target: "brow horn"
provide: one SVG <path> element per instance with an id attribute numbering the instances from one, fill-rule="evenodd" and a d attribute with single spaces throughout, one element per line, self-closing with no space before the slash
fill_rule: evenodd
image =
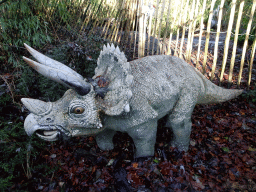
<path id="1" fill-rule="evenodd" d="M 90 92 L 91 88 L 91 84 L 87 83 L 85 79 L 79 74 L 70 68 L 65 65 L 46 56 L 40 53 L 32 48 L 26 44 L 24 44 L 27 49 L 32 55 L 33 57 L 37 59 L 40 63 L 37 62 L 23 56 L 23 59 L 33 68 L 38 72 L 44 76 L 64 85 L 70 88 L 75 90 L 78 94 L 83 95 L 85 95 Z"/>

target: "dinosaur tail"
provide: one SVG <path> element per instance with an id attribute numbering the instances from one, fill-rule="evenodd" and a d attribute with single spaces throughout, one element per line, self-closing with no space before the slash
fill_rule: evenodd
<path id="1" fill-rule="evenodd" d="M 198 102 L 198 104 L 209 104 L 225 102 L 225 101 L 230 100 L 237 97 L 238 96 L 243 93 L 243 90 L 230 89 L 226 89 L 218 86 L 213 83 L 201 74 L 199 71 L 196 72 L 200 73 L 199 76 L 202 78 L 204 86 L 205 91 L 202 94 Z"/>

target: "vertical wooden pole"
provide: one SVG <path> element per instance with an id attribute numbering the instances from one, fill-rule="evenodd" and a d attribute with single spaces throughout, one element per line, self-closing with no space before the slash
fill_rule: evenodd
<path id="1" fill-rule="evenodd" d="M 158 39 L 157 52 L 157 56 L 159 53 L 159 49 L 162 50 L 161 46 L 162 47 L 161 45 L 160 47 L 160 40 L 161 30 L 162 24 L 163 16 L 165 5 L 165 0 L 163 0 L 161 12 L 159 26 L 158 31 L 159 29 L 158 34 Z M 161 51 L 160 53 L 162 53 Z"/>
<path id="2" fill-rule="evenodd" d="M 197 57 L 196 64 L 196 68 L 199 68 L 199 59 L 201 51 L 201 44 L 203 31 L 203 27 L 204 23 L 203 25 L 204 16 L 203 18 L 206 6 L 206 0 L 204 0 L 202 9 L 201 14 L 200 28 L 199 41 L 198 46 Z"/>
<path id="3" fill-rule="evenodd" d="M 182 25 L 183 30 L 182 35 L 181 43 L 180 44 L 179 57 L 182 58 L 183 46 L 185 34 L 186 29 L 185 25 L 187 18 L 187 12 L 188 8 L 189 0 L 187 0 L 185 10 L 184 8 L 184 13 Z"/>
<path id="4" fill-rule="evenodd" d="M 177 56 L 178 56 L 177 52 L 178 48 L 179 36 L 179 32 L 181 24 L 182 14 L 182 9 L 183 5 L 185 2 L 186 1 L 182 0 L 180 5 L 182 5 L 178 7 L 180 7 L 179 18 L 177 25 L 178 29 L 177 30 L 176 41 L 174 55 Z"/>
<path id="5" fill-rule="evenodd" d="M 255 55 L 256 43 L 256 38 L 254 38 L 254 41 L 252 46 L 251 55 L 249 67 L 248 81 L 247 84 L 249 88 L 251 81 L 252 70 L 253 64 L 253 63 Z M 255 35 L 256 37 L 256 32 Z"/>
<path id="6" fill-rule="evenodd" d="M 110 28 L 110 23 L 111 25 L 112 20 L 111 20 L 113 16 L 115 13 L 115 9 L 118 5 L 118 1 L 116 0 L 114 5 L 114 2 L 111 2 L 113 7 L 112 6 L 112 10 L 110 14 L 109 15 L 110 18 L 109 19 L 105 26 L 104 25 L 103 31 L 105 32 L 104 39 L 107 39 L 108 37 L 108 32 Z"/>
<path id="7" fill-rule="evenodd" d="M 196 7 L 195 11 L 193 24 L 191 34 L 192 34 L 190 46 L 188 52 L 188 60 L 189 62 L 191 58 L 192 46 L 193 48 L 194 33 L 196 25 L 198 12 L 199 2 L 199 0 L 197 0 Z"/>
<path id="8" fill-rule="evenodd" d="M 225 0 L 221 0 L 220 8 L 218 17 L 217 30 L 215 41 L 214 56 L 214 57 L 211 73 L 211 80 L 213 80 L 216 67 L 217 60 L 218 54 L 218 52 L 219 38 L 221 26 L 221 22 L 223 10 L 223 5 L 224 7 Z"/>
<path id="9" fill-rule="evenodd" d="M 232 82 L 232 78 L 234 66 L 235 59 L 237 46 L 238 38 L 239 31 L 242 15 L 244 4 L 244 0 L 240 3 L 239 9 L 237 21 L 236 26 L 235 32 L 234 43 L 233 48 L 231 61 L 230 66 L 228 79 L 228 83 L 231 84 Z"/>
<path id="10" fill-rule="evenodd" d="M 180 5 L 177 9 L 176 6 L 176 4 L 179 2 L 175 1 L 174 2 L 174 9 L 172 13 L 171 18 L 173 18 L 171 23 L 170 30 L 169 41 L 167 49 L 167 55 L 171 54 L 171 40 L 172 42 L 173 29 L 175 25 L 177 26 L 179 25 L 179 21 L 178 20 L 176 24 L 176 20 L 178 17 L 177 18 L 178 14 L 178 10 L 182 9 L 181 8 L 181 7 Z M 183 4 L 183 0 L 181 1 L 181 5 Z M 177 33 L 177 38 L 178 36 L 178 31 Z"/>
<path id="11" fill-rule="evenodd" d="M 86 25 L 87 18 L 85 17 L 80 29 L 79 34 L 84 28 L 85 23 Z M 86 14 L 90 8 L 91 6 L 90 2 L 87 6 L 87 7 L 84 14 Z"/>
<path id="12" fill-rule="evenodd" d="M 131 0 L 124 0 L 122 14 L 123 12 L 122 17 L 122 19 L 120 21 L 120 26 L 119 24 L 120 31 L 118 36 L 117 41 L 120 45 L 126 44 L 126 39 L 128 38 L 127 35 L 127 29 L 129 26 L 128 27 L 129 19 L 129 14 L 128 7 L 129 7 L 128 5 L 130 4 Z M 122 36 L 123 38 L 121 41 Z"/>
<path id="13" fill-rule="evenodd" d="M 156 26 L 157 28 L 158 20 L 158 15 L 159 3 L 160 5 L 159 0 L 157 0 L 157 4 L 156 9 L 155 18 L 154 16 L 155 20 L 154 27 L 153 36 L 152 51 L 152 55 L 154 55 L 154 50 L 155 38 L 157 31 Z"/>
<path id="14" fill-rule="evenodd" d="M 145 13 L 144 15 L 142 8 L 143 10 L 143 0 L 139 0 L 138 3 L 139 1 L 139 10 L 138 8 L 139 14 L 138 13 L 139 19 L 139 37 L 138 41 L 139 39 L 138 48 L 138 57 L 140 58 L 144 56 L 144 48 L 143 44 L 145 44 L 145 35 L 144 28 L 145 22 L 144 24 L 145 17 Z"/>
<path id="15" fill-rule="evenodd" d="M 213 14 L 214 3 L 215 5 L 216 0 L 212 0 L 210 11 L 208 22 L 207 27 L 206 35 L 205 50 L 204 54 L 203 69 L 203 74 L 204 74 L 206 70 L 205 71 L 207 59 L 208 53 L 209 42 L 210 36 L 211 23 Z"/>
<path id="16" fill-rule="evenodd" d="M 189 57 L 191 57 L 188 55 L 192 55 L 190 54 L 191 52 L 190 46 L 191 48 L 192 46 L 193 41 L 192 36 L 192 31 L 193 23 L 193 19 L 195 8 L 195 0 L 193 0 L 191 7 L 191 10 L 189 14 L 189 26 L 188 37 L 187 41 L 186 54 L 186 59 L 187 63 L 190 59 Z"/>
<path id="17" fill-rule="evenodd" d="M 130 34 L 131 37 L 130 38 L 131 40 L 129 46 L 129 50 L 132 50 L 133 48 L 133 58 L 135 58 L 135 53 L 136 43 L 137 31 L 137 27 L 135 25 L 137 21 L 137 2 L 138 4 L 137 0 L 133 0 L 132 7 L 132 30 Z M 134 46 L 132 49 L 132 44 L 134 44 Z"/>
<path id="18" fill-rule="evenodd" d="M 239 74 L 238 79 L 238 85 L 239 87 L 241 82 L 243 69 L 244 63 L 245 55 L 247 47 L 249 36 L 251 28 L 254 12 L 255 12 L 256 0 L 254 0 L 253 3 L 251 11 L 250 17 L 247 28 L 245 41 L 244 42 L 243 48 L 241 61 Z"/>
<path id="19" fill-rule="evenodd" d="M 115 42 L 117 41 L 117 37 L 119 33 L 120 25 L 124 15 L 125 0 L 118 0 L 120 1 L 118 2 L 122 4 L 119 4 L 118 11 L 116 15 L 116 23 L 113 31 L 112 36 L 110 40 L 111 42 Z"/>
<path id="20" fill-rule="evenodd" d="M 149 18 L 148 25 L 148 29 L 147 34 L 148 32 L 147 48 L 147 55 L 149 55 L 150 51 L 150 43 L 151 31 L 152 19 L 153 15 L 151 11 L 149 16 L 148 20 Z M 153 0 L 149 0 L 148 5 L 150 8 L 154 9 L 153 4 Z"/>
<path id="21" fill-rule="evenodd" d="M 229 23 L 227 31 L 226 40 L 225 38 L 224 52 L 222 64 L 222 67 L 220 77 L 220 83 L 222 83 L 223 79 L 224 71 L 225 73 L 225 68 L 227 60 L 229 45 L 229 44 L 231 33 L 232 28 L 233 24 L 234 17 L 236 5 L 236 0 L 232 0 L 231 8 L 230 19 L 229 18 Z"/>
<path id="22" fill-rule="evenodd" d="M 163 41 L 164 45 L 162 54 L 165 54 L 166 52 L 166 47 L 165 42 L 167 34 L 167 30 L 170 24 L 170 20 L 169 22 L 170 18 L 171 4 L 171 0 L 169 0 L 167 14 L 167 19 L 166 23 L 164 36 Z M 167 49 L 167 52 L 169 52 L 170 48 L 169 46 Z M 169 42 L 170 42 L 172 38 L 170 35 Z M 171 22 L 175 22 L 174 20 Z"/>
<path id="23" fill-rule="evenodd" d="M 134 53 L 133 58 L 135 58 L 136 54 L 135 56 L 136 52 L 136 47 L 138 35 L 138 30 L 139 16 L 139 0 L 136 0 L 136 6 L 135 4 L 136 8 L 136 9 L 135 24 L 136 22 L 134 37 L 134 48 L 133 55 Z"/>
<path id="24" fill-rule="evenodd" d="M 102 19 L 101 16 L 103 15 L 101 13 L 103 12 L 99 10 L 102 8 L 102 3 L 104 6 L 105 0 L 102 0 L 95 14 L 93 14 L 98 16 L 94 17 L 95 19 L 95 20 L 93 24 L 92 29 L 90 31 L 88 36 L 90 36 L 93 32 L 95 28 Z"/>
<path id="25" fill-rule="evenodd" d="M 126 45 L 129 44 L 129 37 L 131 29 L 131 25 L 132 11 L 131 6 L 132 8 L 132 0 L 126 0 L 125 9 L 125 20 L 124 20 L 122 25 L 121 28 L 124 29 L 124 37 L 122 41 L 122 44 Z M 121 34 L 118 40 L 119 41 L 120 41 L 122 36 Z M 128 51 L 128 47 L 126 47 L 127 52 Z"/>

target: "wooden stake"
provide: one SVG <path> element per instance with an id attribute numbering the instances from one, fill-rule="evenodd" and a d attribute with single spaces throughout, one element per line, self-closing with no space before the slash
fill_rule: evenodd
<path id="1" fill-rule="evenodd" d="M 251 26 L 253 18 L 254 12 L 255 12 L 256 0 L 254 0 L 253 3 L 252 7 L 249 21 L 247 27 L 246 35 L 243 47 L 242 56 L 241 61 L 239 74 L 238 79 L 238 85 L 239 87 L 241 82 L 243 69 L 244 63 L 245 55 L 248 43 L 249 36 L 251 28 Z"/>
<path id="2" fill-rule="evenodd" d="M 236 0 L 232 0 L 231 9 L 230 17 L 229 22 L 228 28 L 227 31 L 226 40 L 225 38 L 224 52 L 222 64 L 222 67 L 220 77 L 220 84 L 221 84 L 223 80 L 223 76 L 225 71 L 225 68 L 227 60 L 229 45 L 231 33 L 232 28 L 233 24 L 234 17 L 236 5 Z"/>
<path id="3" fill-rule="evenodd" d="M 237 46 L 238 38 L 239 30 L 241 21 L 242 13 L 244 5 L 244 0 L 240 3 L 239 9 L 237 21 L 236 26 L 235 32 L 234 43 L 233 48 L 231 61 L 230 66 L 229 72 L 228 83 L 231 84 L 232 82 L 232 78 L 234 66 L 235 59 Z"/>

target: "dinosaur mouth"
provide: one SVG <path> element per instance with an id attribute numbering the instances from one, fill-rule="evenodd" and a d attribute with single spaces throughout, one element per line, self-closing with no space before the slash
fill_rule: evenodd
<path id="1" fill-rule="evenodd" d="M 56 130 L 37 130 L 36 133 L 37 136 L 44 140 L 50 141 L 54 141 L 58 140 L 58 135 L 60 134 L 59 130 L 55 129 Z"/>
<path id="2" fill-rule="evenodd" d="M 48 141 L 55 141 L 59 139 L 59 137 L 64 135 L 69 136 L 68 132 L 64 130 L 61 126 L 56 125 L 52 125 L 42 126 L 42 124 L 38 130 L 36 130 L 36 135 L 42 139 Z"/>

